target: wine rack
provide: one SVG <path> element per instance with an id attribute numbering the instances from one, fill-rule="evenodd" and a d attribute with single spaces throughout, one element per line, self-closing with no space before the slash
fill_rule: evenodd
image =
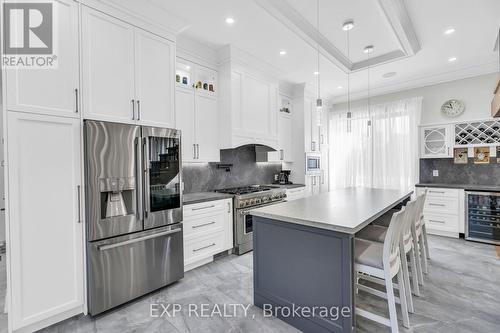
<path id="1" fill-rule="evenodd" d="M 488 146 L 500 146 L 500 120 L 491 120 L 489 121 L 480 121 L 461 123 L 455 124 L 455 147 L 465 147 Z"/>

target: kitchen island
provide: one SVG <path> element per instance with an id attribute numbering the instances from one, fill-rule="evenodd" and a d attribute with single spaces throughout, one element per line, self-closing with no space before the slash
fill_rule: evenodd
<path id="1" fill-rule="evenodd" d="M 335 190 L 318 195 L 256 209 L 251 211 L 253 219 L 254 293 L 254 304 L 263 309 L 265 314 L 275 316 L 305 332 L 351 332 L 354 322 L 354 290 L 353 286 L 354 244 L 354 237 L 356 233 L 382 215 L 410 198 L 411 192 L 365 188 L 350 188 Z"/>

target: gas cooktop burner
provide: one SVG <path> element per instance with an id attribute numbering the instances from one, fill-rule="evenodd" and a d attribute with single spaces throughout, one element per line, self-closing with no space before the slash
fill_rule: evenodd
<path id="1" fill-rule="evenodd" d="M 236 195 L 240 195 L 259 192 L 268 191 L 279 187 L 267 186 L 253 185 L 251 186 L 247 186 L 231 188 L 223 189 L 216 190 L 216 192 L 230 194 Z"/>

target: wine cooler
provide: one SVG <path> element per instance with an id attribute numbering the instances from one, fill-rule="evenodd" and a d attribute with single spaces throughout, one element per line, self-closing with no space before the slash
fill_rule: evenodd
<path id="1" fill-rule="evenodd" d="M 476 241 L 500 245 L 500 193 L 476 192 L 466 192 L 466 226 L 465 235 L 466 239 Z"/>

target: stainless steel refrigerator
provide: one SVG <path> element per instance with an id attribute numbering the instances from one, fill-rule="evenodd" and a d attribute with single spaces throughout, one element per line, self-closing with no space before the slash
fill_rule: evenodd
<path id="1" fill-rule="evenodd" d="M 180 132 L 174 129 L 159 128 L 86 120 L 84 124 L 85 146 L 85 155 L 87 255 L 89 313 L 95 315 L 178 280 L 184 276 L 183 259 L 182 199 L 181 145 Z"/>

